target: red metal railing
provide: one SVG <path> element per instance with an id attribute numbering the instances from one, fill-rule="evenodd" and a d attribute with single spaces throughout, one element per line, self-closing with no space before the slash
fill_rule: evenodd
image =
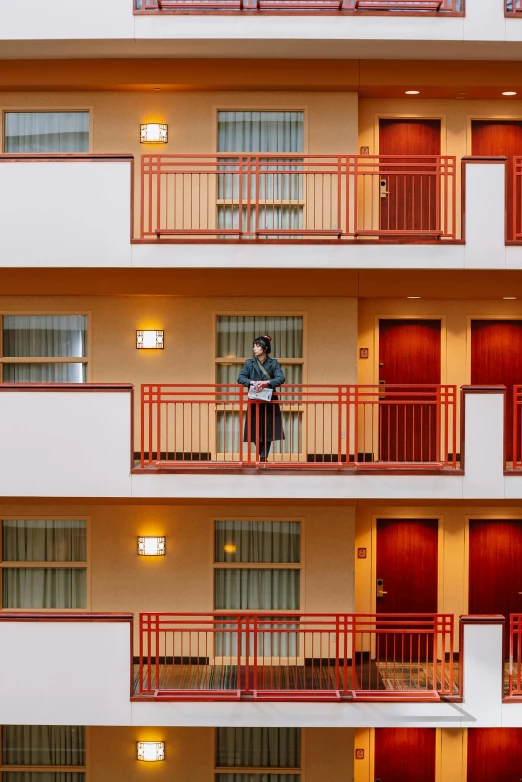
<path id="1" fill-rule="evenodd" d="M 512 435 L 513 439 L 512 444 L 512 468 L 515 470 L 522 469 L 522 385 L 515 385 L 513 388 L 513 430 Z M 508 460 L 509 462 L 509 453 Z"/>
<path id="2" fill-rule="evenodd" d="M 255 613 L 220 613 L 209 614 L 140 613 L 140 650 L 136 689 L 138 694 L 173 700 L 238 700 L 243 696 L 267 700 L 338 700 L 344 698 L 424 700 L 457 695 L 454 664 L 454 620 L 451 614 L 306 614 L 273 612 Z"/>
<path id="3" fill-rule="evenodd" d="M 522 696 L 522 614 L 510 614 L 510 621 L 509 656 L 508 684 L 507 693 L 508 697 L 517 696 Z"/>
<path id="4" fill-rule="evenodd" d="M 249 11 L 309 12 L 334 11 L 353 14 L 362 12 L 385 13 L 395 12 L 415 14 L 436 13 L 459 15 L 464 15 L 464 0 L 272 0 L 134 0 L 135 11 L 139 13 L 148 12 L 196 12 L 228 10 L 237 12 Z"/>
<path id="5" fill-rule="evenodd" d="M 520 16 L 522 13 L 522 0 L 505 0 L 505 16 Z"/>
<path id="6" fill-rule="evenodd" d="M 507 231 L 508 235 L 507 238 L 517 241 L 522 240 L 522 156 L 515 156 L 513 159 L 513 177 L 512 194 L 508 193 L 511 197 L 511 210 L 509 208 L 509 201 L 508 204 L 508 217 L 509 215 L 509 210 L 512 214 L 512 219 L 508 222 Z"/>
<path id="7" fill-rule="evenodd" d="M 308 240 L 333 241 L 379 238 L 427 241 L 457 238 L 456 158 L 451 156 L 418 156 L 414 157 L 380 156 L 248 154 L 211 155 L 142 155 L 141 189 L 140 238 L 152 240 L 166 239 L 184 241 L 289 240 L 303 242 Z"/>
<path id="8" fill-rule="evenodd" d="M 266 468 L 335 468 L 457 469 L 456 414 L 456 386 L 443 385 L 421 386 L 374 385 L 370 386 L 326 385 L 286 385 L 279 389 L 270 402 L 259 403 L 248 399 L 246 387 L 236 385 L 147 385 L 141 389 L 141 467 L 223 467 L 262 466 Z M 263 443 L 273 441 L 271 451 L 266 460 Z"/>

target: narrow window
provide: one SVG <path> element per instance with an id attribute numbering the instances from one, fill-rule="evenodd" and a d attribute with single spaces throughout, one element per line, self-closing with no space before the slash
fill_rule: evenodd
<path id="1" fill-rule="evenodd" d="M 78 111 L 50 112 L 38 111 L 36 112 L 6 112 L 4 116 L 4 153 L 13 153 L 54 154 L 61 153 L 89 153 L 89 111 Z"/>

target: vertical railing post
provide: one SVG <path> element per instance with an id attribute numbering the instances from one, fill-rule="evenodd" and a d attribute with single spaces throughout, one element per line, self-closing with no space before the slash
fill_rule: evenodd
<path id="1" fill-rule="evenodd" d="M 435 432 L 435 440 L 436 444 L 435 455 L 435 461 L 440 463 L 441 459 L 441 409 L 443 402 L 443 389 L 439 384 L 436 388 L 436 409 Z M 428 441 L 428 449 L 431 447 Z"/>
<path id="2" fill-rule="evenodd" d="M 239 430 L 238 434 L 239 440 L 239 461 L 242 465 L 243 461 L 243 437 L 242 430 L 244 425 L 243 423 L 244 407 L 245 395 L 246 391 L 244 386 L 239 386 Z M 245 424 L 249 423 L 245 421 Z"/>
<path id="3" fill-rule="evenodd" d="M 521 388 L 520 386 L 514 386 L 513 391 L 513 398 L 512 402 L 513 406 L 513 448 L 512 453 L 513 465 L 513 469 L 517 469 L 519 461 L 518 446 L 519 439 L 518 431 L 519 427 L 518 414 L 519 410 L 518 399 Z"/>
<path id="4" fill-rule="evenodd" d="M 144 687 L 143 686 L 144 679 L 143 674 L 143 669 L 144 647 L 143 643 L 144 633 L 144 614 L 140 612 L 139 619 L 139 675 L 138 692 L 140 695 L 143 694 Z"/>

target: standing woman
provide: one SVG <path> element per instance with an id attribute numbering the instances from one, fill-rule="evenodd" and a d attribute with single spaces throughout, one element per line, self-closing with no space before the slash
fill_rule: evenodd
<path id="1" fill-rule="evenodd" d="M 266 335 L 255 339 L 253 343 L 254 358 L 247 359 L 238 377 L 238 383 L 248 388 L 253 386 L 256 392 L 268 387 L 275 389 L 285 383 L 285 376 L 277 360 L 269 356 L 271 349 L 271 338 Z M 260 461 L 266 461 L 273 441 L 284 440 L 284 436 L 280 406 L 274 402 L 277 398 L 274 392 L 271 402 L 249 402 L 250 418 L 250 441 L 256 443 L 257 415 L 259 415 L 259 453 Z M 244 442 L 248 442 L 248 416 L 246 417 L 244 433 Z"/>

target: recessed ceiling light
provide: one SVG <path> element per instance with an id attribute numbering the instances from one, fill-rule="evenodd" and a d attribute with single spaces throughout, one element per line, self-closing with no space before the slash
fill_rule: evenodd
<path id="1" fill-rule="evenodd" d="M 157 87 L 153 88 L 154 91 L 160 91 L 161 88 Z"/>
<path id="2" fill-rule="evenodd" d="M 408 90 L 404 92 L 406 93 L 404 94 L 411 95 L 417 95 L 421 92 L 417 90 Z"/>
<path id="3" fill-rule="evenodd" d="M 419 299 L 422 297 L 418 296 L 408 296 L 407 299 Z"/>
<path id="4" fill-rule="evenodd" d="M 517 92 L 513 91 L 505 91 L 501 93 L 503 94 L 501 95 L 506 96 L 513 96 L 517 95 Z"/>
<path id="5" fill-rule="evenodd" d="M 510 296 L 506 296 L 502 298 L 504 299 L 502 300 L 516 300 L 517 298 L 518 297 Z"/>
<path id="6" fill-rule="evenodd" d="M 466 95 L 466 92 L 460 92 L 459 95 Z"/>

